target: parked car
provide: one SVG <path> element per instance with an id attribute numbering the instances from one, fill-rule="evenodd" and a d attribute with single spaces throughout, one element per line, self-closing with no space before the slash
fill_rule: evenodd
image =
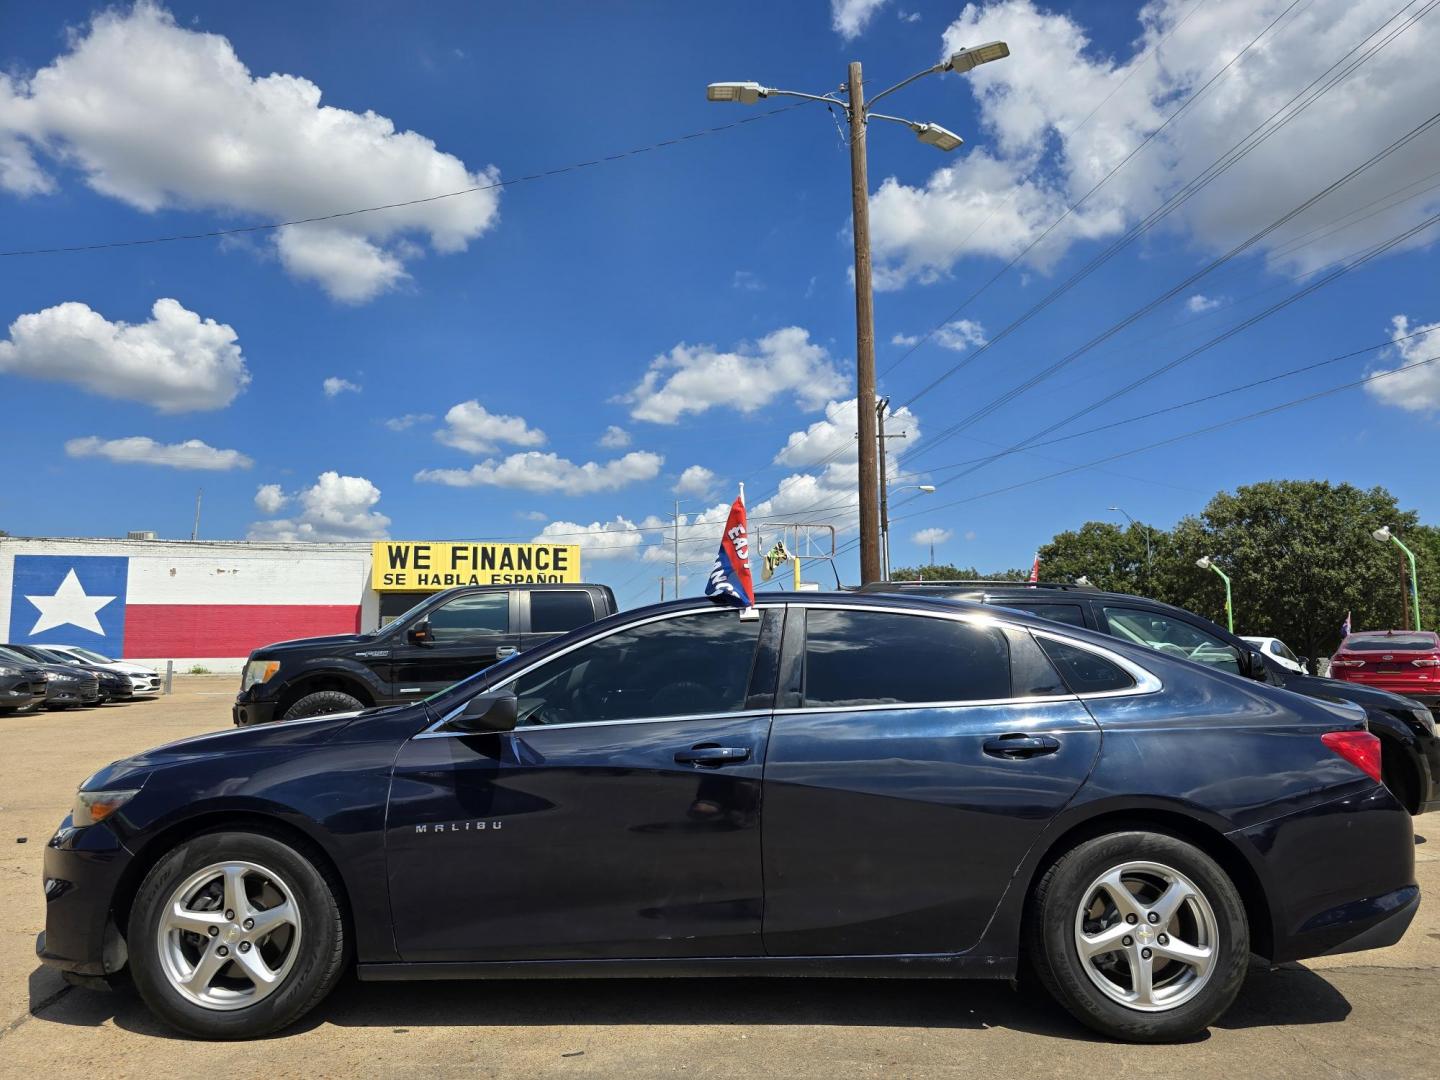
<path id="1" fill-rule="evenodd" d="M 1272 637 L 1241 635 L 1241 640 L 1253 645 L 1269 659 L 1286 669 L 1301 674 L 1308 674 L 1308 658 L 1298 656 L 1280 639 Z"/>
<path id="2" fill-rule="evenodd" d="M 24 657 L 7 653 L 0 648 L 0 714 L 8 714 L 37 707 L 45 702 L 47 676 L 42 669 Z"/>
<path id="3" fill-rule="evenodd" d="M 133 696 L 132 684 L 128 677 L 96 665 L 82 662 L 69 654 L 47 647 L 13 644 L 6 647 L 38 663 L 57 664 L 70 668 L 76 668 L 95 675 L 98 683 L 98 703 L 103 704 L 113 701 L 129 701 Z"/>
<path id="4" fill-rule="evenodd" d="M 1379 746 L 1358 706 L 1307 698 L 1129 642 L 1007 610 L 888 596 L 764 593 L 753 616 L 696 597 L 623 613 L 571 632 L 416 703 L 198 736 L 115 763 L 86 780 L 45 853 L 46 927 L 36 943 L 40 959 L 84 985 L 128 969 L 148 1007 L 172 1026 L 205 1038 L 255 1037 L 291 1024 L 324 998 L 351 961 L 368 980 L 731 974 L 1016 977 L 1023 958 L 1077 1019 L 1114 1038 L 1152 1042 L 1190 1037 L 1220 1017 L 1238 994 L 1252 950 L 1277 963 L 1395 943 L 1418 907 L 1411 820 L 1379 778 Z"/>
<path id="5" fill-rule="evenodd" d="M 1345 637 L 1331 659 L 1331 671 L 1337 679 L 1393 692 L 1421 702 L 1432 709 L 1440 705 L 1440 635 L 1426 631 L 1388 630 L 1353 633 Z"/>
<path id="6" fill-rule="evenodd" d="M 598 585 L 507 585 L 463 587 L 436 593 L 376 632 L 292 640 L 267 646 L 250 653 L 232 711 L 235 725 L 287 720 L 417 700 L 449 686 L 506 657 L 531 648 L 616 611 L 612 589 Z"/>
<path id="7" fill-rule="evenodd" d="M 159 695 L 162 688 L 162 679 L 158 672 L 144 666 L 121 660 L 116 660 L 84 647 L 50 644 L 45 648 L 73 656 L 85 663 L 115 671 L 130 678 L 133 693 L 137 696 Z"/>
<path id="8" fill-rule="evenodd" d="M 98 678 L 95 674 L 67 664 L 35 661 L 10 646 L 0 646 L 0 663 L 6 661 L 37 667 L 46 674 L 46 687 L 45 707 L 54 711 L 82 705 L 93 705 L 99 702 Z"/>
<path id="9" fill-rule="evenodd" d="M 1227 672 L 1319 699 L 1357 703 L 1365 709 L 1370 729 L 1381 739 L 1384 780 L 1404 805 L 1417 815 L 1440 808 L 1440 739 L 1431 710 L 1413 700 L 1372 686 L 1292 672 L 1233 634 L 1195 613 L 1144 597 L 1105 592 L 1092 587 L 1058 583 L 1025 584 L 988 581 L 884 582 L 862 586 L 861 592 L 887 592 L 976 601 L 1015 608 L 1067 624 L 1084 627 L 1214 666 Z"/>

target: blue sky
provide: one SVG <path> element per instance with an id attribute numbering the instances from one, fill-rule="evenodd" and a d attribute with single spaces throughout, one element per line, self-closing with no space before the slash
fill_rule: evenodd
<path id="1" fill-rule="evenodd" d="M 948 48 L 1004 36 L 1013 56 L 967 76 L 930 76 L 892 98 L 886 110 L 961 132 L 967 146 L 947 159 L 900 127 L 874 122 L 870 138 L 881 389 L 899 406 L 956 363 L 969 362 L 895 421 L 894 563 L 915 562 L 919 529 L 941 529 L 936 556 L 988 570 L 1026 564 L 1036 546 L 1116 505 L 1162 527 L 1238 483 L 1305 476 L 1388 487 L 1429 521 L 1440 517 L 1431 461 L 1440 376 L 1425 366 L 1265 418 L 984 498 L 987 493 L 1440 353 L 1440 304 L 1428 231 L 1062 430 L 1062 436 L 1404 336 L 1386 348 L 1218 400 L 1001 459 L 949 483 L 953 465 L 1022 440 L 1313 281 L 1318 269 L 1421 223 L 1436 210 L 1436 135 L 1428 132 L 1126 329 L 938 446 L 934 437 L 1168 290 L 1418 124 L 1434 109 L 1440 13 L 1402 28 L 1381 51 L 1168 218 L 1007 337 L 1000 332 L 1385 22 L 1395 3 L 1164 0 L 1142 24 L 1138 5 L 815 2 L 784 4 L 246 4 L 7 9 L 0 54 L 0 250 L 17 251 L 246 226 L 433 195 L 593 160 L 782 107 L 707 104 L 706 82 L 739 78 L 816 93 L 839 85 L 849 59 L 863 58 L 871 91 L 936 61 Z M 619 586 L 627 603 L 654 595 L 672 557 L 654 527 L 684 498 L 688 592 L 698 588 L 738 480 L 761 521 L 800 515 L 851 530 L 853 337 L 847 149 L 823 107 L 806 106 L 729 130 L 547 178 L 305 230 L 0 259 L 0 364 L 11 467 L 0 507 L 0 527 L 24 535 L 188 535 L 196 487 L 205 488 L 202 537 L 518 538 L 585 531 L 587 577 Z M 924 338 L 1278 16 L 1280 22 L 1057 228 L 934 337 Z"/>

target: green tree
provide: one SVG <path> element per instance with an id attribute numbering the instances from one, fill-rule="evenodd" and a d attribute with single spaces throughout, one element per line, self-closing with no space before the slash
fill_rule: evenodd
<path id="1" fill-rule="evenodd" d="M 1022 581 L 1028 579 L 1029 570 L 1011 569 L 982 575 L 975 567 L 958 567 L 952 564 L 932 564 L 915 567 L 898 567 L 892 569 L 891 580 L 898 581 L 975 580 L 998 581 Z"/>
<path id="2" fill-rule="evenodd" d="M 1041 576 L 1045 581 L 1070 582 L 1084 576 L 1095 586 L 1112 591 L 1149 595 L 1153 582 L 1153 568 L 1147 565 L 1147 535 L 1150 542 L 1152 560 L 1164 534 L 1138 523 L 1124 528 L 1110 522 L 1088 521 L 1079 530 L 1060 533 L 1048 544 L 1039 549 Z"/>

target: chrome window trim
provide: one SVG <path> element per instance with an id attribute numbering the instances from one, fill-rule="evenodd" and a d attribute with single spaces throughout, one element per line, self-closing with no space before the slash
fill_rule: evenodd
<path id="1" fill-rule="evenodd" d="M 620 632 L 656 622 L 697 614 L 720 613 L 737 609 L 716 607 L 711 609 L 701 608 L 690 608 L 662 613 L 643 619 L 628 622 L 582 639 L 565 648 L 520 668 L 483 692 L 488 693 L 506 686 L 532 671 L 571 652 Z M 442 732 L 438 730 L 458 715 L 468 703 L 468 699 L 413 737 L 418 738 L 436 734 L 474 734 Z M 644 722 L 639 719 L 633 720 L 583 722 L 560 725 L 533 725 L 535 729 L 543 728 L 553 730 L 561 728 L 595 726 L 603 723 L 610 724 Z M 644 718 L 644 720 L 667 720 L 712 718 L 718 716 L 738 716 L 746 713 L 738 712 L 689 714 L 676 717 Z M 783 599 L 757 604 L 758 608 L 785 607 Z M 529 730 L 518 727 L 512 730 Z M 772 710 L 762 710 L 767 714 Z"/>
<path id="2" fill-rule="evenodd" d="M 513 734 L 574 729 L 591 729 L 604 727 L 726 719 L 751 719 L 767 717 L 773 710 L 767 709 L 728 712 L 674 715 L 670 716 L 556 724 L 532 725 L 517 727 L 506 733 Z M 473 737 L 478 733 L 470 732 L 437 730 L 433 726 L 412 737 L 418 739 Z M 446 722 L 463 711 L 463 705 L 446 715 Z"/>

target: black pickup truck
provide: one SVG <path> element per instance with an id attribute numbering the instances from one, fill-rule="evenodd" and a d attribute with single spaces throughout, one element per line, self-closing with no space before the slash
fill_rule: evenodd
<path id="1" fill-rule="evenodd" d="M 234 723 L 242 726 L 414 701 L 444 688 L 516 652 L 527 650 L 570 630 L 615 613 L 615 596 L 608 586 L 578 585 L 495 585 L 456 588 L 434 594 L 376 632 L 283 641 L 251 652 L 233 709 Z"/>

